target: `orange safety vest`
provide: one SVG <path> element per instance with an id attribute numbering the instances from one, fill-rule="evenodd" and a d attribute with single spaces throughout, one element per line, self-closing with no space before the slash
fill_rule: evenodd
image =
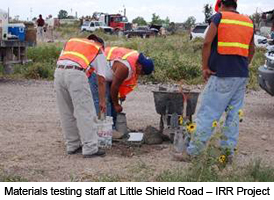
<path id="1" fill-rule="evenodd" d="M 98 43 L 91 40 L 85 39 L 75 38 L 71 38 L 66 44 L 58 60 L 70 60 L 79 64 L 82 68 L 87 69 L 92 61 L 95 59 L 99 52 L 102 46 L 102 45 Z M 89 71 L 90 75 L 94 70 L 95 69 L 90 69 Z"/>
<path id="2" fill-rule="evenodd" d="M 123 82 L 119 89 L 119 97 L 124 97 L 129 93 L 132 91 L 133 91 L 137 84 L 138 78 L 138 76 L 136 72 L 136 63 L 138 59 L 139 55 L 139 54 L 137 51 L 125 48 L 117 47 L 108 47 L 105 49 L 105 53 L 108 61 L 114 61 L 112 60 L 118 59 L 127 60 L 129 63 L 131 67 L 133 74 L 132 72 L 132 76 L 130 79 Z"/>
<path id="3" fill-rule="evenodd" d="M 218 53 L 222 55 L 237 55 L 245 57 L 248 57 L 249 53 L 250 42 L 251 42 L 253 37 L 254 31 L 254 26 L 252 21 L 249 17 L 239 14 L 232 12 L 222 12 L 222 18 L 219 25 L 218 30 Z"/>

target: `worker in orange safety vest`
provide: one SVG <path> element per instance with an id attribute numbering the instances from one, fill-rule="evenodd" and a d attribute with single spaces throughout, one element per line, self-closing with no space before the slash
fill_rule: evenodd
<path id="1" fill-rule="evenodd" d="M 107 107 L 107 115 L 113 116 L 115 124 L 116 118 L 116 113 L 120 113 L 123 109 L 121 105 L 119 104 L 119 100 L 124 100 L 129 93 L 134 90 L 137 85 L 139 75 L 147 75 L 151 74 L 154 70 L 154 65 L 152 59 L 145 57 L 144 54 L 134 50 L 121 47 L 106 47 L 105 50 L 105 54 L 107 59 L 108 65 L 106 73 L 106 80 L 109 84 L 109 89 L 107 100 L 109 100 Z M 92 75 L 89 79 L 90 85 L 94 100 L 95 106 L 98 113 L 99 109 L 98 106 L 97 89 L 96 82 L 97 84 L 96 76 Z"/>
<path id="2" fill-rule="evenodd" d="M 69 155 L 73 154 L 82 153 L 85 159 L 96 156 L 102 156 L 106 153 L 103 150 L 98 148 L 98 139 L 95 121 L 96 114 L 87 76 L 86 74 L 90 74 L 96 72 L 100 81 L 99 87 L 100 93 L 100 109 L 105 111 L 105 82 L 104 78 L 105 68 L 107 64 L 103 49 L 102 39 L 101 39 L 94 35 L 90 35 L 87 39 L 81 38 L 72 38 L 67 41 L 61 53 L 57 62 L 57 67 L 54 76 L 54 85 L 57 96 L 57 103 L 59 110 L 61 121 L 62 130 L 66 141 L 67 152 Z"/>
<path id="3" fill-rule="evenodd" d="M 215 8 L 217 13 L 210 18 L 210 25 L 205 38 L 202 53 L 202 72 L 204 80 L 207 82 L 196 118 L 196 129 L 193 133 L 189 144 L 185 152 L 181 155 L 175 155 L 179 160 L 188 161 L 192 158 L 200 154 L 205 148 L 213 133 L 215 128 L 224 112 L 226 112 L 226 118 L 223 124 L 223 135 L 220 139 L 220 145 L 225 157 L 224 162 L 232 161 L 233 156 L 238 143 L 239 131 L 239 122 L 243 114 L 242 108 L 243 108 L 245 92 L 249 74 L 249 65 L 255 53 L 254 42 L 254 26 L 252 21 L 248 16 L 240 14 L 236 11 L 237 7 L 237 0 L 217 0 Z"/>

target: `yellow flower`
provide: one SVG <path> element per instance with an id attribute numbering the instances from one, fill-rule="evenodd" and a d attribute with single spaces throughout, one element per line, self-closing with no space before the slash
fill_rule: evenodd
<path id="1" fill-rule="evenodd" d="M 216 128 L 218 124 L 219 123 L 215 120 L 212 125 L 213 128 Z"/>
<path id="2" fill-rule="evenodd" d="M 243 122 L 243 119 L 244 113 L 242 109 L 241 108 L 238 112 L 239 117 L 239 121 L 242 122 Z"/>
<path id="3" fill-rule="evenodd" d="M 241 108 L 238 112 L 239 116 L 239 118 L 243 118 L 244 114 L 243 110 Z"/>
<path id="4" fill-rule="evenodd" d="M 179 124 L 182 125 L 183 125 L 183 120 L 184 122 L 183 117 L 184 116 L 180 116 L 179 119 Z"/>
<path id="5" fill-rule="evenodd" d="M 219 157 L 219 162 L 221 163 L 225 163 L 226 159 L 226 157 L 227 156 L 223 155 Z"/>
<path id="6" fill-rule="evenodd" d="M 197 126 L 195 123 L 192 123 L 187 126 L 187 130 L 189 133 L 193 133 L 196 129 L 196 125 Z"/>

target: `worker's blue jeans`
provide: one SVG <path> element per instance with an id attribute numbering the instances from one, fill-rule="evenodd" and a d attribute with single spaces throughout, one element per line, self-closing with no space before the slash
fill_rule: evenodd
<path id="1" fill-rule="evenodd" d="M 93 74 L 88 78 L 91 91 L 93 98 L 94 104 L 96 109 L 97 117 L 98 115 L 100 110 L 99 109 L 99 99 L 98 82 L 97 76 L 95 73 L 91 73 Z M 112 127 L 116 128 L 115 127 L 116 122 L 117 114 L 112 103 L 110 93 L 111 82 L 106 82 L 106 97 L 105 95 L 106 101 L 107 111 L 106 115 L 109 116 L 113 117 L 113 122 L 114 126 Z"/>
<path id="2" fill-rule="evenodd" d="M 95 73 L 91 73 L 93 74 L 88 78 L 91 91 L 93 98 L 94 104 L 96 109 L 97 117 L 98 115 L 100 110 L 99 109 L 99 97 L 98 82 L 97 75 Z M 108 82 L 106 82 L 106 97 L 105 95 L 106 100 L 107 112 L 107 116 L 112 116 L 111 113 L 111 107 L 110 90 L 110 83 Z"/>
<path id="3" fill-rule="evenodd" d="M 246 78 L 235 78 L 237 77 L 229 78 L 220 78 L 215 76 L 211 76 L 205 88 L 201 97 L 201 104 L 197 114 L 196 121 L 197 128 L 196 131 L 192 136 L 191 140 L 187 149 L 187 153 L 190 155 L 199 155 L 205 147 L 207 142 L 213 134 L 214 130 L 213 124 L 216 120 L 218 123 L 220 119 L 224 112 L 226 112 L 226 117 L 223 125 L 222 131 L 223 137 L 220 138 L 220 144 L 222 148 L 229 150 L 231 154 L 234 154 L 234 149 L 236 148 L 239 135 L 239 112 L 242 108 L 245 94 L 246 86 L 248 79 Z"/>

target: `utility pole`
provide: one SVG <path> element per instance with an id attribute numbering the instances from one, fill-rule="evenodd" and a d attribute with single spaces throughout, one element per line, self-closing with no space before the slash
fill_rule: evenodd
<path id="1" fill-rule="evenodd" d="M 32 21 L 32 8 L 30 8 L 30 21 Z"/>
<path id="2" fill-rule="evenodd" d="M 10 10 L 8 6 L 8 8 L 8 24 L 9 22 L 9 18 Z"/>
<path id="3" fill-rule="evenodd" d="M 124 11 L 124 16 L 126 16 L 126 10 L 125 5 L 123 5 Z"/>

